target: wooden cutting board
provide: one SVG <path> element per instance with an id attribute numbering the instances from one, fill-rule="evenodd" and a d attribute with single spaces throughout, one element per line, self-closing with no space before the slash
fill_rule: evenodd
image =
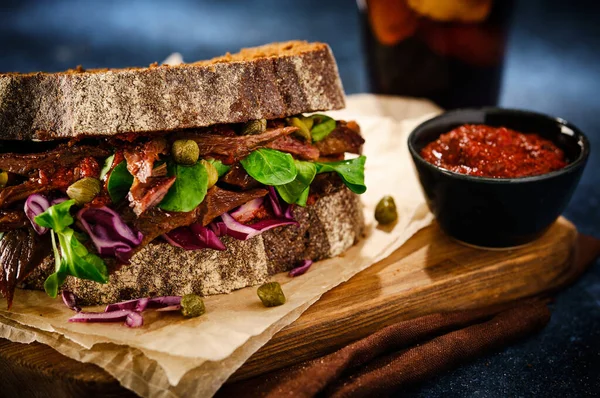
<path id="1" fill-rule="evenodd" d="M 536 242 L 517 249 L 497 251 L 476 249 L 460 244 L 445 236 L 435 224 L 422 230 L 389 257 L 355 276 L 347 282 L 328 292 L 296 321 L 279 332 L 232 376 L 231 381 L 242 380 L 308 359 L 323 355 L 392 323 L 434 312 L 480 307 L 557 290 L 574 280 L 583 271 L 573 266 L 578 232 L 568 220 L 561 218 Z M 87 396 L 99 394 L 110 396 L 130 396 L 134 394 L 121 387 L 116 380 L 96 365 L 84 364 L 60 355 L 52 349 L 39 343 L 19 344 L 0 339 L 0 395 L 31 396 Z"/>

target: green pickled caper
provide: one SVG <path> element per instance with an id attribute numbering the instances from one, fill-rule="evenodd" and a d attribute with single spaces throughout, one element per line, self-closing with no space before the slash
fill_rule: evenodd
<path id="1" fill-rule="evenodd" d="M 197 317 L 203 315 L 206 311 L 204 303 L 201 297 L 195 294 L 186 294 L 181 299 L 181 312 L 183 316 L 189 318 L 193 317 Z"/>
<path id="2" fill-rule="evenodd" d="M 99 193 L 101 188 L 101 183 L 98 179 L 90 177 L 86 177 L 75 182 L 68 187 L 66 192 L 70 199 L 74 199 L 76 203 L 80 205 L 91 202 Z"/>
<path id="3" fill-rule="evenodd" d="M 265 119 L 260 119 L 256 120 L 253 120 L 246 123 L 244 125 L 241 132 L 242 135 L 252 135 L 259 134 L 265 131 L 267 126 L 267 120 Z"/>
<path id="4" fill-rule="evenodd" d="M 1 188 L 5 187 L 8 182 L 8 173 L 4 171 L 0 171 L 0 188 Z"/>
<path id="5" fill-rule="evenodd" d="M 287 121 L 288 125 L 296 127 L 298 127 L 299 131 L 298 129 L 294 134 L 299 136 L 305 139 L 306 141 L 311 142 L 312 140 L 310 129 L 303 120 L 297 117 L 291 117 L 287 119 Z M 310 119 L 311 121 L 312 123 L 312 119 Z"/>
<path id="6" fill-rule="evenodd" d="M 199 148 L 196 142 L 192 140 L 177 140 L 172 144 L 171 153 L 176 163 L 186 165 L 191 165 L 195 164 L 198 160 L 199 156 Z"/>
<path id="7" fill-rule="evenodd" d="M 396 220 L 398 216 L 396 206 L 393 197 L 389 196 L 384 196 L 379 202 L 376 207 L 375 212 L 375 218 L 378 222 L 380 224 L 384 225 L 392 223 Z"/>
<path id="8" fill-rule="evenodd" d="M 213 164 L 203 159 L 200 162 L 205 168 L 207 172 L 208 176 L 208 183 L 207 188 L 210 188 L 215 185 L 219 177 L 218 172 Z"/>
<path id="9" fill-rule="evenodd" d="M 258 296 L 262 302 L 265 307 L 272 307 L 282 305 L 286 302 L 286 298 L 280 285 L 278 282 L 270 282 L 262 285 L 258 288 L 257 292 Z"/>

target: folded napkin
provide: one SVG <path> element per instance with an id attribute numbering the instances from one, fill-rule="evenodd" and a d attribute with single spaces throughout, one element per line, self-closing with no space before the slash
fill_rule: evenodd
<path id="1" fill-rule="evenodd" d="M 329 355 L 252 379 L 224 386 L 217 396 L 236 396 L 279 397 L 284 396 L 305 397 L 322 396 L 345 397 L 380 396 L 396 391 L 401 388 L 427 379 L 487 353 L 497 350 L 535 333 L 544 327 L 550 319 L 550 312 L 547 307 L 548 299 L 535 298 L 481 309 L 432 314 L 394 324 L 349 345 Z M 600 240 L 581 234 L 577 245 L 575 267 L 582 272 L 600 255 Z"/>

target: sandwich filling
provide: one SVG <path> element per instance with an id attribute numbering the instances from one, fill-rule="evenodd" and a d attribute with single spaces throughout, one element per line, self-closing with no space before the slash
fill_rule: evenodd
<path id="1" fill-rule="evenodd" d="M 123 134 L 100 139 L 83 138 L 60 143 L 33 143 L 24 154 L 18 142 L 0 141 L 0 291 L 11 306 L 14 289 L 48 256 L 54 255 L 55 271 L 45 282 L 44 289 L 54 298 L 68 275 L 107 284 L 110 273 L 129 263 L 129 259 L 143 247 L 159 239 L 186 250 L 227 250 L 220 237 L 227 235 L 237 239 L 249 239 L 268 229 L 295 224 L 292 207 L 312 205 L 325 190 L 319 187 L 328 184 L 344 184 L 352 191 L 359 194 L 365 192 L 364 175 L 365 156 L 360 156 L 364 141 L 355 122 L 336 121 L 325 115 L 297 116 L 284 119 L 260 120 L 159 134 Z M 358 155 L 345 159 L 347 153 Z"/>

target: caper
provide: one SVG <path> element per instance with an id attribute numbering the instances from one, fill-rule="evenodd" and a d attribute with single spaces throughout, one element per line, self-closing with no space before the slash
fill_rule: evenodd
<path id="1" fill-rule="evenodd" d="M 69 197 L 74 200 L 80 205 L 91 202 L 98 194 L 100 191 L 101 183 L 98 179 L 90 177 L 86 177 L 75 182 L 68 187 L 66 192 Z"/>
<path id="2" fill-rule="evenodd" d="M 287 119 L 287 121 L 290 126 L 298 127 L 299 131 L 298 129 L 294 134 L 299 136 L 305 139 L 306 141 L 311 142 L 312 140 L 311 132 L 310 131 L 310 127 L 307 126 L 303 120 L 297 117 L 291 117 Z M 312 123 L 312 119 L 310 119 L 311 121 Z"/>
<path id="3" fill-rule="evenodd" d="M 206 312 L 205 306 L 203 301 L 201 297 L 195 294 L 186 294 L 181 299 L 181 312 L 183 316 L 188 318 L 200 316 Z"/>
<path id="4" fill-rule="evenodd" d="M 187 165 L 191 165 L 195 164 L 198 160 L 199 156 L 199 148 L 196 142 L 192 140 L 176 140 L 172 145 L 171 152 L 174 159 L 176 163 L 181 164 Z"/>
<path id="5" fill-rule="evenodd" d="M 218 179 L 219 175 L 217 170 L 213 164 L 203 159 L 200 162 L 205 168 L 207 172 L 208 176 L 208 183 L 207 188 L 210 188 L 215 185 Z"/>
<path id="6" fill-rule="evenodd" d="M 259 134 L 265 131 L 267 126 L 267 122 L 266 119 L 260 119 L 256 120 L 253 120 L 246 123 L 244 125 L 241 132 L 242 135 L 252 135 Z"/>
<path id="7" fill-rule="evenodd" d="M 5 171 L 0 171 L 0 188 L 1 188 L 5 187 L 8 182 L 8 173 Z"/>
<path id="8" fill-rule="evenodd" d="M 286 299 L 281 287 L 278 282 L 270 282 L 262 285 L 258 288 L 257 293 L 264 306 L 268 307 L 272 307 L 281 305 L 285 303 Z"/>
<path id="9" fill-rule="evenodd" d="M 375 218 L 380 224 L 384 225 L 392 223 L 396 220 L 398 216 L 396 206 L 393 197 L 389 196 L 384 196 L 379 202 L 376 207 L 375 212 Z"/>

